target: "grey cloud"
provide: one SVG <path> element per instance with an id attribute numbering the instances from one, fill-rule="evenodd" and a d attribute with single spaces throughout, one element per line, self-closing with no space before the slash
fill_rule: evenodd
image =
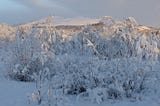
<path id="1" fill-rule="evenodd" d="M 153 26 L 157 26 L 160 25 L 160 24 L 157 23 L 160 22 L 160 17 L 159 13 L 160 9 L 160 1 L 158 0 L 60 0 L 58 1 L 62 3 L 60 4 L 64 4 L 67 8 L 67 6 L 73 9 L 80 15 L 82 15 L 90 17 L 94 17 L 106 15 L 110 15 L 116 18 L 122 18 L 131 17 L 129 16 L 135 17 L 137 21 L 141 24 L 149 25 Z M 82 2 L 83 1 L 85 2 Z"/>
<path id="2" fill-rule="evenodd" d="M 159 13 L 160 9 L 160 1 L 158 0 L 11 0 L 27 7 L 26 14 L 22 14 L 27 17 L 25 18 L 27 19 L 23 21 L 39 18 L 40 18 L 44 17 L 48 15 L 56 15 L 66 17 L 76 17 L 80 16 L 89 17 L 97 17 L 101 16 L 108 15 L 112 16 L 116 18 L 125 18 L 131 16 L 136 18 L 140 24 L 144 24 L 154 26 L 158 26 L 160 21 L 160 17 Z M 28 18 L 28 14 L 33 15 L 29 17 Z M 2 14 L 1 12 L 0 15 Z"/>
<path id="3" fill-rule="evenodd" d="M 19 4 L 25 6 L 23 7 L 27 7 L 22 9 L 21 8 L 19 9 L 15 9 L 9 8 L 6 10 L 0 10 L 0 23 L 8 23 L 13 25 L 14 24 L 19 24 L 35 20 L 36 19 L 44 18 L 45 17 L 49 15 L 54 15 L 68 17 L 71 15 L 69 14 L 74 14 L 73 11 L 60 5 L 55 2 L 56 3 L 53 3 L 48 0 L 49 1 L 45 0 L 10 0 L 13 1 Z"/>
<path id="4" fill-rule="evenodd" d="M 41 6 L 41 3 L 45 0 L 10 0 L 16 2 L 28 7 L 37 7 Z"/>
<path id="5" fill-rule="evenodd" d="M 36 10 L 41 9 L 39 10 L 43 9 L 47 9 L 56 8 L 57 9 L 62 8 L 62 7 L 54 3 L 53 3 L 49 0 L 10 0 L 16 2 L 28 8 L 33 9 L 38 9 Z"/>

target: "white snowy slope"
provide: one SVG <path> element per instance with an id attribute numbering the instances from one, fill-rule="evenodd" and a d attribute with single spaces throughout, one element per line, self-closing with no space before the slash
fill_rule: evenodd
<path id="1" fill-rule="evenodd" d="M 22 24 L 22 27 L 24 25 L 25 26 L 29 26 L 35 24 L 40 24 L 47 25 L 46 22 L 50 24 L 49 25 L 53 26 L 66 25 L 78 26 L 79 25 L 85 25 L 97 23 L 101 20 L 97 18 L 90 18 L 84 17 L 70 18 L 66 18 L 55 16 L 49 16 L 49 17 L 42 19 L 34 21 L 30 23 Z"/>
<path id="2" fill-rule="evenodd" d="M 0 106 L 34 106 L 38 105 L 35 101 L 42 99 L 40 106 L 159 106 L 160 104 L 160 70 L 160 30 L 158 29 L 138 24 L 135 19 L 130 17 L 124 20 L 115 20 L 109 16 L 105 16 L 98 19 L 80 18 L 71 18 L 65 19 L 65 18 L 49 16 L 47 18 L 15 26 L 4 25 L 0 25 Z M 64 104 L 59 105 L 66 98 L 70 101 L 68 105 Z M 35 95 L 38 91 L 44 93 L 44 95 Z M 44 92 L 47 88 L 47 93 Z M 53 105 L 53 104 L 58 103 L 58 105 Z M 33 80 L 37 81 L 36 84 Z M 43 91 L 40 90 L 44 87 Z M 61 95 L 62 91 L 64 95 Z M 47 103 L 44 105 L 42 103 Z M 48 104 L 52 103 L 52 105 Z"/>

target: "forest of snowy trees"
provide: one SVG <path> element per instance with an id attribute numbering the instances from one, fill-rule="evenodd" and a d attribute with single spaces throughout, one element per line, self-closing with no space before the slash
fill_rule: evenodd
<path id="1" fill-rule="evenodd" d="M 134 101 L 141 100 L 144 95 L 155 95 L 160 94 L 160 71 L 159 73 L 160 65 L 160 30 L 139 25 L 134 19 L 130 17 L 122 21 L 113 20 L 112 17 L 103 17 L 99 23 L 80 26 L 69 27 L 65 26 L 58 27 L 51 24 L 50 23 L 53 17 L 49 17 L 46 22 L 38 22 L 28 25 L 11 26 L 5 25 L 0 25 L 0 38 L 1 50 L 4 50 L 3 55 L 5 56 L 1 60 L 6 64 L 8 72 L 8 76 L 11 80 L 30 82 L 35 82 L 36 91 L 32 93 L 29 101 L 39 104 L 46 104 L 50 106 L 54 105 L 57 106 L 61 105 L 66 106 L 62 103 L 70 103 L 66 95 L 77 95 L 77 102 L 85 98 L 93 102 L 100 103 L 109 99 L 117 100 L 126 98 Z"/>

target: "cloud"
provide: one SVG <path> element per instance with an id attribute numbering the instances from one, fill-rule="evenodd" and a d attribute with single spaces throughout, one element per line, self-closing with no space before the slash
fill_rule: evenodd
<path id="1" fill-rule="evenodd" d="M 11 0 L 13 1 L 21 4 L 28 7 L 37 7 L 41 6 L 43 0 Z"/>
<path id="2" fill-rule="evenodd" d="M 0 10 L 0 23 L 7 22 L 5 23 L 14 24 L 22 23 L 26 22 L 33 21 L 33 20 L 43 18 L 49 15 L 53 15 L 60 16 L 68 17 L 71 15 L 69 14 L 74 14 L 74 12 L 68 8 L 66 7 L 64 7 L 60 5 L 56 2 L 51 2 L 51 0 L 9 0 L 16 3 L 20 5 L 22 6 L 20 7 L 26 7 L 24 8 L 14 9 L 14 6 L 9 8 L 5 10 Z"/>
<path id="3" fill-rule="evenodd" d="M 52 0 L 11 0 L 25 6 L 26 7 L 32 9 L 37 9 L 35 10 L 41 9 L 39 10 L 44 9 L 49 9 L 54 8 L 59 9 L 64 8 L 56 4 L 56 2 L 54 3 L 50 1 Z"/>
<path id="4" fill-rule="evenodd" d="M 160 1 L 158 0 L 10 0 L 16 2 L 16 3 L 24 6 L 28 9 L 22 11 L 22 12 L 19 12 L 19 9 L 16 13 L 16 11 L 14 11 L 18 16 L 18 12 L 23 15 L 26 19 L 24 20 L 25 22 L 28 18 L 28 21 L 31 20 L 45 17 L 49 15 L 56 15 L 66 17 L 79 17 L 77 16 L 86 17 L 97 17 L 107 15 L 112 16 L 116 18 L 125 18 L 130 16 L 135 17 L 138 21 L 139 23 L 153 26 L 157 26 L 158 21 L 160 21 L 160 15 L 158 15 L 160 10 Z M 5 13 L 1 12 L 0 14 L 0 16 Z M 10 14 L 10 12 L 8 9 L 8 14 Z M 14 22 L 15 21 L 11 22 L 14 23 Z"/>

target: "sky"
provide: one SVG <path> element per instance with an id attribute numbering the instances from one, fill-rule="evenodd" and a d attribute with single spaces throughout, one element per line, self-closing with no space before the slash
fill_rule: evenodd
<path id="1" fill-rule="evenodd" d="M 50 15 L 56 16 L 67 17 L 65 18 L 72 17 L 85 17 L 94 18 L 104 16 L 111 16 L 116 19 L 123 19 L 129 17 L 133 17 L 137 20 L 139 24 L 141 24 L 149 26 L 160 27 L 160 0 L 0 0 L 0 23 L 5 23 L 13 25 L 27 22 L 46 17 Z"/>

